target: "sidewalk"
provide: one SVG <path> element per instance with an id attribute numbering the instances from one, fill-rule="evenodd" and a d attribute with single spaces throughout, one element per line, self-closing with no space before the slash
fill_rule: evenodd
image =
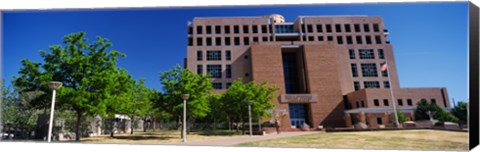
<path id="1" fill-rule="evenodd" d="M 287 137 L 298 136 L 311 134 L 322 133 L 318 131 L 309 131 L 307 132 L 283 132 L 277 135 L 276 133 L 268 134 L 263 136 L 259 135 L 250 136 L 234 137 L 226 139 L 205 140 L 201 141 L 195 141 L 184 143 L 183 142 L 177 143 L 173 143 L 171 144 L 178 145 L 191 145 L 212 146 L 229 146 L 236 145 L 242 143 L 258 141 L 272 139 Z"/>

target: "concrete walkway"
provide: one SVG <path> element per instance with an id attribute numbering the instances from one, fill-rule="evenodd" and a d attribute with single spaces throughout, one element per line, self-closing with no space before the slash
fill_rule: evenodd
<path id="1" fill-rule="evenodd" d="M 287 137 L 298 136 L 312 134 L 320 133 L 322 132 L 314 131 L 310 131 L 306 132 L 283 132 L 279 134 L 274 133 L 265 135 L 264 136 L 258 135 L 251 136 L 234 137 L 226 139 L 205 140 L 199 141 L 193 141 L 185 143 L 182 142 L 178 143 L 173 143 L 171 144 L 178 145 L 191 145 L 212 146 L 231 146 L 243 143 L 250 142 L 265 140 L 272 139 Z"/>

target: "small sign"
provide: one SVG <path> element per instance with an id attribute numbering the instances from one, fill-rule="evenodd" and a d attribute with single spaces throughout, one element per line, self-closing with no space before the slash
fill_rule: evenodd
<path id="1" fill-rule="evenodd" d="M 317 102 L 318 100 L 318 98 L 316 94 L 284 94 L 280 96 L 282 97 L 281 98 L 280 102 L 283 103 L 310 103 Z"/>

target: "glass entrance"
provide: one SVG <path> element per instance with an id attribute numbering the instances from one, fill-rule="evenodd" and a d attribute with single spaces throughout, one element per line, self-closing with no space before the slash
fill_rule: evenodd
<path id="1" fill-rule="evenodd" d="M 289 104 L 289 112 L 290 116 L 291 126 L 296 126 L 294 127 L 299 128 L 304 124 L 302 123 L 307 123 L 307 116 L 306 104 Z"/>

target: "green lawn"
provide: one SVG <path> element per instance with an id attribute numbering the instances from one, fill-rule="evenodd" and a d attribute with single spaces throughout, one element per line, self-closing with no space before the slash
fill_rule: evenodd
<path id="1" fill-rule="evenodd" d="M 109 143 L 132 144 L 164 144 L 181 142 L 182 140 L 180 137 L 181 132 L 178 130 L 158 130 L 154 132 L 152 131 L 142 132 L 140 131 L 136 132 L 132 135 L 129 133 L 115 134 L 113 138 L 108 135 L 103 135 L 94 137 L 82 138 L 81 140 L 82 142 L 99 143 Z M 241 130 L 240 132 L 225 130 L 208 130 L 206 131 L 194 131 L 190 132 L 187 136 L 187 141 L 196 141 L 218 139 L 223 139 L 235 137 L 245 136 L 247 135 L 241 135 Z"/>
<path id="2" fill-rule="evenodd" d="M 426 150 L 468 150 L 468 132 L 441 131 L 437 130 L 403 130 L 401 131 L 375 131 L 353 132 L 343 132 L 321 133 L 317 134 L 291 137 L 282 138 L 262 141 L 241 144 L 237 146 L 254 146 L 277 147 L 291 147 L 326 148 L 350 148 L 373 149 L 381 149 Z"/>

